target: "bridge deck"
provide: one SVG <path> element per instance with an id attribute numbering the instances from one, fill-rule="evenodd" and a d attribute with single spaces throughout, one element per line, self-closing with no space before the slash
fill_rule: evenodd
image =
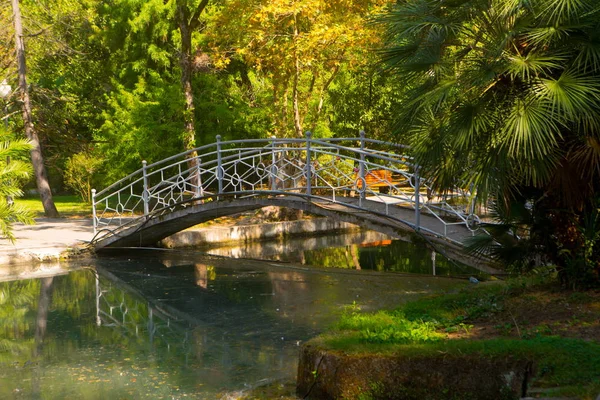
<path id="1" fill-rule="evenodd" d="M 368 199 L 360 203 L 360 199 L 348 197 L 340 198 L 335 201 L 312 199 L 310 201 L 302 197 L 281 195 L 283 196 L 232 198 L 189 206 L 164 215 L 158 218 L 147 219 L 141 218 L 131 225 L 115 234 L 107 235 L 94 242 L 97 252 L 106 247 L 128 247 L 151 246 L 162 239 L 184 229 L 212 219 L 269 206 L 278 206 L 302 210 L 314 214 L 333 218 L 358 225 L 387 234 L 393 237 L 408 240 L 414 239 L 415 212 L 411 209 Z M 460 243 L 473 234 L 464 224 L 446 225 L 435 216 L 421 213 L 420 218 L 420 234 L 448 256 L 479 268 L 487 263 L 481 260 L 462 254 Z M 446 229 L 446 238 L 442 238 L 433 233 Z"/>

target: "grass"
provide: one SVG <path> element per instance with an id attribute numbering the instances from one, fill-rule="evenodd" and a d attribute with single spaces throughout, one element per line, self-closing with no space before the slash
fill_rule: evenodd
<path id="1" fill-rule="evenodd" d="M 496 284 L 467 289 L 455 294 L 438 295 L 411 302 L 396 310 L 362 314 L 357 306 L 349 307 L 331 332 L 317 339 L 316 343 L 330 349 L 359 354 L 392 354 L 408 358 L 470 355 L 506 358 L 520 355 L 535 362 L 537 371 L 532 385 L 545 390 L 553 396 L 573 396 L 584 399 L 595 399 L 600 392 L 600 343 L 598 335 L 600 320 L 600 292 L 562 292 L 555 288 L 515 281 L 507 284 Z"/>
<path id="2" fill-rule="evenodd" d="M 75 218 L 91 217 L 92 213 L 91 209 L 91 205 L 84 202 L 78 197 L 74 195 L 55 195 L 53 198 L 58 211 L 62 217 Z M 35 215 L 35 217 L 43 217 L 44 215 L 43 205 L 39 197 L 23 197 L 15 200 L 15 204 L 21 205 L 32 211 Z"/>

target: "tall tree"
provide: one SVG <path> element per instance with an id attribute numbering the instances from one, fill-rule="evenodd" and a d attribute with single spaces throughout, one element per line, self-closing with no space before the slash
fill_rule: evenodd
<path id="1" fill-rule="evenodd" d="M 154 114 L 151 119 L 144 121 L 144 125 L 151 123 L 165 128 L 155 130 L 156 137 L 149 139 L 164 149 L 165 140 L 171 144 L 174 138 L 179 141 L 179 151 L 191 150 L 198 145 L 197 102 L 198 83 L 194 84 L 194 76 L 199 72 L 197 60 L 198 55 L 202 54 L 201 33 L 205 26 L 203 20 L 210 0 L 143 0 L 118 0 L 110 7 L 101 6 L 101 16 L 105 17 L 106 30 L 100 35 L 104 35 L 109 47 L 115 50 L 113 56 L 115 70 L 112 85 L 115 90 L 109 103 L 110 108 L 118 102 L 121 109 L 130 106 L 122 103 L 123 95 L 130 97 L 133 93 L 136 101 L 154 104 Z M 112 117 L 108 124 L 104 124 L 101 135 L 116 135 Z M 144 151 L 145 143 L 139 143 L 135 153 L 146 159 L 152 155 Z M 188 154 L 190 170 L 195 171 L 196 154 L 192 152 Z M 154 94 L 160 91 L 169 94 L 168 105 L 165 98 L 155 98 Z M 168 108 L 164 114 L 157 113 L 156 103 Z M 173 100 L 173 84 L 178 84 L 178 99 Z M 180 131 L 173 135 L 173 129 L 176 122 Z M 135 119 L 135 114 L 131 113 L 126 119 Z M 131 152 L 125 156 L 131 158 Z M 165 138 L 167 129 L 169 137 Z"/>
<path id="2" fill-rule="evenodd" d="M 180 37 L 180 51 L 179 64 L 181 71 L 181 83 L 185 101 L 184 122 L 185 120 L 184 147 L 185 150 L 190 150 L 194 148 L 196 143 L 195 136 L 195 107 L 192 80 L 194 68 L 193 58 L 192 35 L 194 31 L 200 27 L 200 17 L 210 0 L 201 0 L 200 3 L 194 6 L 190 0 L 176 0 L 175 4 L 175 8 L 176 21 Z"/>
<path id="3" fill-rule="evenodd" d="M 106 108 L 106 95 L 110 88 L 111 70 L 111 55 L 103 44 L 95 39 L 98 31 L 99 16 L 96 10 L 99 2 L 95 0 L 54 0 L 50 2 L 44 1 L 30 1 L 20 2 L 25 25 L 23 33 L 31 38 L 27 40 L 27 78 L 36 131 L 41 143 L 51 186 L 55 190 L 60 190 L 60 186 L 63 182 L 62 177 L 68 159 L 78 153 L 89 153 L 93 148 L 91 143 L 94 132 L 103 124 L 102 113 Z"/>
<path id="4" fill-rule="evenodd" d="M 12 0 L 13 18 L 15 33 L 15 42 L 18 70 L 20 96 L 25 134 L 32 146 L 31 152 L 31 158 L 34 170 L 36 180 L 37 188 L 41 198 L 46 217 L 58 217 L 59 214 L 54 203 L 51 189 L 49 184 L 40 142 L 33 123 L 32 113 L 27 82 L 27 71 L 26 64 L 25 47 L 19 0 Z"/>
<path id="5" fill-rule="evenodd" d="M 182 118 L 184 125 L 184 131 L 182 137 L 184 150 L 194 149 L 196 143 L 195 110 L 193 86 L 193 77 L 195 70 L 195 64 L 194 57 L 197 52 L 201 52 L 198 42 L 193 40 L 203 28 L 202 17 L 209 4 L 209 0 L 171 0 L 167 1 L 159 0 L 144 1 L 134 0 L 121 0 L 118 5 L 126 10 L 130 27 L 127 31 L 126 43 L 127 47 L 140 49 L 149 59 L 145 67 L 156 67 L 164 69 L 171 69 L 175 66 L 179 68 L 181 89 L 184 101 L 184 106 Z M 138 67 L 136 72 L 140 73 L 142 69 Z"/>

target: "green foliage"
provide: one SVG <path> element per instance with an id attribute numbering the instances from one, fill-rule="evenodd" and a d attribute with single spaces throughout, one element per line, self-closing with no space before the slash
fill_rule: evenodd
<path id="1" fill-rule="evenodd" d="M 12 242 L 16 241 L 12 231 L 13 223 L 18 222 L 26 224 L 34 224 L 33 216 L 26 208 L 13 204 L 12 199 L 23 195 L 21 187 L 30 177 L 32 173 L 32 169 L 30 164 L 27 160 L 28 152 L 31 147 L 28 141 L 21 139 L 15 139 L 11 137 L 10 133 L 2 128 L 0 128 L 0 234 Z M 10 197 L 11 201 L 7 201 Z"/>
<path id="2" fill-rule="evenodd" d="M 424 0 L 405 0 L 398 3 L 380 18 L 387 28 L 387 44 L 380 54 L 388 68 L 404 81 L 403 102 L 398 114 L 396 133 L 400 141 L 408 141 L 424 174 L 431 177 L 433 186 L 446 190 L 458 182 L 475 188 L 481 200 L 493 199 L 510 219 L 515 219 L 513 203 L 524 209 L 530 207 L 535 215 L 516 229 L 501 218 L 503 232 L 496 236 L 498 253 L 509 263 L 516 261 L 517 255 L 528 253 L 525 262 L 538 258 L 529 268 L 543 265 L 546 259 L 556 264 L 565 282 L 571 285 L 590 279 L 589 270 L 593 270 L 591 283 L 600 284 L 598 266 L 583 266 L 585 257 L 575 256 L 569 243 L 585 241 L 583 233 L 563 234 L 593 214 L 600 187 L 600 150 L 598 132 L 600 117 L 600 58 L 599 33 L 600 9 L 592 3 L 578 0 L 558 0 L 551 6 L 544 0 L 523 2 L 510 0 L 443 2 Z M 570 259 L 561 254 L 565 249 L 571 252 Z M 576 222 L 568 221 L 574 214 Z M 519 243 L 523 237 L 529 242 Z M 492 251 L 495 243 L 488 243 Z M 528 229 L 528 235 L 519 234 Z"/>
<path id="3" fill-rule="evenodd" d="M 541 275 L 558 274 L 563 283 L 574 289 L 597 285 L 600 281 L 600 212 L 597 205 L 579 213 L 553 209 L 543 200 L 536 202 L 534 198 L 518 194 L 509 203 L 509 207 L 498 207 L 495 202 L 492 208 L 492 216 L 498 223 L 484 224 L 487 234 L 480 234 L 466 241 L 467 251 L 492 258 L 503 263 L 509 272 L 530 273 Z"/>
<path id="4" fill-rule="evenodd" d="M 574 216 L 572 228 L 575 231 L 574 238 L 575 243 L 559 247 L 559 256 L 565 261 L 564 266 L 559 267 L 559 275 L 574 288 L 591 286 L 600 281 L 600 199 L 596 207 L 581 217 Z"/>
<path id="5" fill-rule="evenodd" d="M 26 1 L 22 3 L 22 10 L 27 26 L 36 34 L 27 37 L 28 76 L 36 131 L 40 137 L 52 186 L 59 191 L 62 190 L 64 166 L 69 157 L 87 149 L 94 133 L 102 123 L 102 111 L 106 105 L 105 95 L 110 87 L 111 57 L 107 49 L 94 39 L 97 27 L 96 0 L 75 1 L 69 0 L 58 0 L 44 3 Z M 10 117 L 10 123 L 17 127 L 21 124 L 19 112 Z M 9 109 L 16 111 L 16 103 Z"/>
<path id="6" fill-rule="evenodd" d="M 97 144 L 92 154 L 105 158 L 103 173 L 104 180 L 103 185 L 107 185 L 140 168 L 143 159 L 151 163 L 181 151 L 181 137 L 183 130 L 183 124 L 180 117 L 182 102 L 178 85 L 152 72 L 147 78 L 139 78 L 132 90 L 114 81 L 115 89 L 108 99 L 108 106 L 104 113 L 105 120 L 97 136 Z"/>
<path id="7" fill-rule="evenodd" d="M 74 190 L 87 203 L 91 203 L 91 191 L 93 187 L 93 183 L 94 176 L 98 171 L 103 162 L 103 160 L 87 153 L 79 153 L 72 156 L 66 163 L 65 176 L 65 183 Z"/>
<path id="8" fill-rule="evenodd" d="M 329 1 L 315 0 L 293 1 L 236 0 L 228 2 L 212 22 L 214 26 L 209 33 L 211 46 L 218 50 L 215 56 L 215 65 L 222 68 L 230 63 L 251 67 L 264 79 L 270 98 L 264 103 L 254 102 L 259 106 L 269 108 L 272 122 L 271 132 L 279 136 L 301 136 L 305 130 L 313 131 L 318 137 L 331 136 L 331 128 L 324 117 L 328 114 L 328 95 L 338 77 L 347 71 L 358 74 L 365 66 L 368 57 L 366 53 L 379 39 L 379 33 L 375 26 L 366 23 L 369 14 L 377 11 L 389 1 L 364 1 L 360 0 L 344 1 Z M 252 93 L 254 86 L 247 81 L 243 85 Z M 345 119 L 346 123 L 361 123 Z"/>
<path id="9" fill-rule="evenodd" d="M 358 69 L 345 69 L 341 71 L 338 78 L 333 82 L 329 91 L 329 98 L 331 105 L 329 111 L 329 130 L 339 137 L 355 137 L 360 130 L 364 130 L 368 137 L 383 140 L 391 139 L 394 126 L 394 115 L 401 104 L 401 98 L 397 94 L 403 90 L 403 83 L 391 74 L 381 71 L 369 65 L 376 65 L 376 60 L 368 57 L 364 60 L 365 65 Z"/>
<path id="10" fill-rule="evenodd" d="M 554 183 L 559 190 L 566 191 L 565 182 L 556 182 L 555 174 L 567 164 L 580 166 L 581 176 L 571 176 L 584 194 L 595 187 L 587 188 L 582 183 L 598 177 L 599 171 L 591 165 L 580 164 L 574 156 L 579 150 L 591 155 L 595 150 L 588 140 L 597 140 L 596 125 L 600 111 L 600 89 L 597 38 L 598 10 L 587 3 L 573 0 L 562 0 L 571 11 L 558 10 L 548 14 L 547 2 L 540 0 L 525 3 L 506 0 L 457 2 L 448 5 L 424 0 L 408 0 L 397 3 L 382 19 L 387 25 L 389 42 L 381 56 L 391 69 L 401 75 L 407 85 L 405 108 L 400 109 L 398 135 L 410 139 L 421 165 L 434 175 L 437 184 L 443 186 L 450 177 L 463 174 L 466 181 L 475 183 L 481 193 L 498 193 L 518 185 L 544 186 Z M 540 35 L 540 31 L 555 32 L 551 35 Z"/>
<path id="11" fill-rule="evenodd" d="M 46 157 L 52 186 L 61 190 L 74 155 L 88 151 L 105 159 L 98 184 L 104 186 L 139 168 L 141 160 L 155 161 L 183 150 L 184 145 L 202 145 L 213 141 L 216 134 L 229 139 L 293 134 L 295 103 L 303 130 L 314 130 L 317 137 L 350 134 L 355 137 L 359 128 L 369 129 L 370 136 L 384 136 L 390 125 L 391 105 L 396 103 L 395 87 L 400 84 L 365 67 L 374 63 L 368 49 L 380 41 L 380 28 L 366 23 L 368 15 L 380 9 L 390 1 L 350 1 L 271 2 L 259 0 L 224 2 L 209 1 L 196 23 L 190 22 L 193 108 L 187 104 L 182 93 L 182 19 L 194 20 L 193 12 L 204 2 L 197 0 L 173 1 L 118 0 L 109 3 L 96 0 L 58 0 L 51 3 L 23 2 L 23 13 L 35 34 L 27 36 L 29 76 L 36 125 Z M 11 85 L 16 84 L 9 56 L 0 58 L 1 70 L 6 71 Z M 14 102 L 9 102 L 10 123 L 17 128 L 22 124 Z M 190 144 L 187 121 L 194 119 L 195 141 Z M 13 54 L 8 39 L 0 45 L 6 55 Z M 0 35 L 10 39 L 11 29 L 1 28 Z M 9 22 L 10 14 L 0 9 L 1 20 Z"/>

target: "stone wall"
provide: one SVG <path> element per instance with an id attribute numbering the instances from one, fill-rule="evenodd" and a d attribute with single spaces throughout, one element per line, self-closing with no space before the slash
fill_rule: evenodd
<path id="1" fill-rule="evenodd" d="M 319 233 L 328 233 L 360 230 L 359 226 L 326 218 L 315 218 L 306 220 L 269 223 L 258 224 L 254 225 L 244 225 L 223 227 L 215 226 L 204 228 L 193 228 L 179 232 L 164 239 L 160 243 L 162 247 L 173 248 L 196 246 L 202 246 L 238 242 L 244 242 L 279 239 L 283 237 L 305 235 Z"/>
<path id="2" fill-rule="evenodd" d="M 435 399 L 462 400 L 519 399 L 527 389 L 527 379 L 531 372 L 532 364 L 529 360 L 517 357 L 506 357 L 495 359 L 473 354 L 448 355 L 442 353 L 408 357 L 403 355 L 351 354 L 323 349 L 309 343 L 301 349 L 297 380 L 297 394 L 300 398 L 315 399 L 387 399 L 420 400 Z"/>

